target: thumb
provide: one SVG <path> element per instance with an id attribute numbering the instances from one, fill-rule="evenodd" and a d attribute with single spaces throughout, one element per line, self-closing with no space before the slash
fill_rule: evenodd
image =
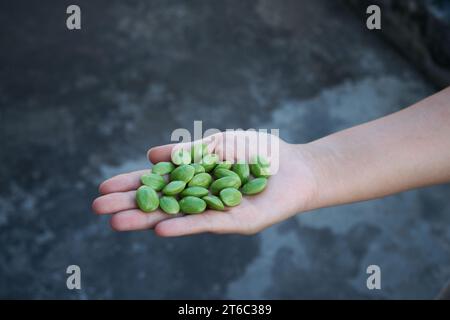
<path id="1" fill-rule="evenodd" d="M 171 161 L 171 155 L 174 148 L 179 149 L 181 148 L 186 150 L 190 150 L 193 145 L 202 143 L 206 144 L 209 152 L 213 152 L 217 141 L 218 135 L 212 135 L 205 138 L 193 141 L 193 142 L 178 143 L 168 144 L 151 148 L 148 150 L 147 155 L 148 159 L 154 164 L 163 161 Z"/>

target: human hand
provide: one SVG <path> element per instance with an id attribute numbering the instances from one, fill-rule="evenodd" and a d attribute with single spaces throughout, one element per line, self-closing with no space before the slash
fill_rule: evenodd
<path id="1" fill-rule="evenodd" d="M 253 234 L 308 208 L 308 204 L 315 193 L 315 182 L 307 151 L 300 145 L 289 144 L 275 136 L 251 131 L 238 131 L 234 132 L 222 132 L 211 136 L 200 142 L 207 144 L 209 151 L 219 155 L 220 160 L 246 160 L 258 151 L 256 147 L 264 139 L 271 141 L 272 145 L 279 144 L 278 152 L 270 154 L 269 158 L 278 162 L 278 171 L 271 177 L 265 190 L 260 194 L 253 196 L 245 196 L 239 206 L 228 208 L 225 212 L 208 210 L 201 214 L 193 215 L 169 215 L 159 210 L 149 213 L 145 213 L 138 209 L 135 202 L 136 189 L 141 185 L 140 176 L 151 170 L 142 170 L 119 175 L 105 181 L 100 185 L 99 190 L 102 195 L 93 201 L 93 210 L 99 214 L 112 214 L 111 225 L 114 229 L 120 231 L 152 229 L 160 236 L 178 236 L 205 232 L 226 233 Z M 151 162 L 170 161 L 172 151 L 179 148 L 189 149 L 191 144 L 182 143 L 161 146 L 150 149 L 147 156 Z M 244 141 L 251 142 L 246 144 L 247 152 L 242 153 L 239 146 Z"/>

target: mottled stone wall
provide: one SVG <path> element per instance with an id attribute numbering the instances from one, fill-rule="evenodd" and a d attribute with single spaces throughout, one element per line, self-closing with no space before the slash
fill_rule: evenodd
<path id="1" fill-rule="evenodd" d="M 359 11 L 365 11 L 368 5 L 372 4 L 376 4 L 380 6 L 382 14 L 382 30 L 379 32 L 404 55 L 420 70 L 435 83 L 438 87 L 444 87 L 450 85 L 450 1 L 446 0 L 413 0 L 409 1 L 387 0 L 345 0 Z"/>

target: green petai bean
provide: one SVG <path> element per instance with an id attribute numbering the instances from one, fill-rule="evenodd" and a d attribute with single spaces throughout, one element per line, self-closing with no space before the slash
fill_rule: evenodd
<path id="1" fill-rule="evenodd" d="M 179 213 L 180 209 L 180 205 L 179 204 L 175 197 L 171 196 L 162 196 L 159 200 L 159 204 L 161 209 L 166 213 L 171 214 L 175 214 Z"/>
<path id="2" fill-rule="evenodd" d="M 200 163 L 205 169 L 206 172 L 209 172 L 214 169 L 219 160 L 219 158 L 217 154 L 207 154 L 209 155 L 205 155 Z"/>
<path id="3" fill-rule="evenodd" d="M 206 173 L 201 173 L 197 174 L 189 181 L 188 186 L 190 187 L 197 186 L 201 187 L 208 188 L 212 181 L 212 178 L 210 174 Z"/>
<path id="4" fill-rule="evenodd" d="M 225 161 L 218 163 L 216 167 L 215 166 L 215 170 L 220 169 L 229 169 L 227 170 L 231 169 L 232 165 L 232 162 L 228 160 L 225 160 Z"/>
<path id="5" fill-rule="evenodd" d="M 143 185 L 137 189 L 136 196 L 136 201 L 138 206 L 142 211 L 147 212 L 151 212 L 157 209 L 159 205 L 159 200 L 158 195 L 154 189 L 148 186 Z"/>
<path id="6" fill-rule="evenodd" d="M 205 211 L 206 207 L 206 202 L 203 200 L 199 198 L 191 196 L 189 196 L 182 198 L 179 203 L 181 211 L 187 214 L 197 214 L 202 212 Z"/>
<path id="7" fill-rule="evenodd" d="M 166 182 L 162 176 L 158 174 L 153 173 L 150 173 L 142 175 L 140 179 L 142 184 L 151 187 L 156 191 L 160 191 L 166 184 Z"/>
<path id="8" fill-rule="evenodd" d="M 205 169 L 201 164 L 197 163 L 191 163 L 193 164 L 189 164 L 195 169 L 195 174 L 201 173 L 205 173 Z"/>
<path id="9" fill-rule="evenodd" d="M 250 165 L 250 170 L 253 176 L 257 178 L 259 177 L 263 177 L 267 178 L 271 175 L 270 172 L 270 163 L 265 157 L 258 155 L 254 157 L 253 157 L 252 161 Z"/>
<path id="10" fill-rule="evenodd" d="M 248 164 L 243 162 L 238 162 L 232 166 L 232 171 L 234 172 L 240 177 L 242 184 L 244 184 L 248 182 L 250 175 L 250 168 Z"/>
<path id="11" fill-rule="evenodd" d="M 203 196 L 202 198 L 206 203 L 208 207 L 209 208 L 215 210 L 223 211 L 225 209 L 224 206 L 223 202 L 221 201 L 219 197 L 213 195 Z"/>
<path id="12" fill-rule="evenodd" d="M 182 181 L 172 181 L 166 185 L 162 190 L 162 194 L 172 196 L 181 193 L 184 189 L 186 185 L 186 182 Z"/>
<path id="13" fill-rule="evenodd" d="M 241 190 L 243 194 L 248 195 L 252 195 L 257 194 L 261 192 L 265 189 L 268 180 L 266 178 L 260 177 L 262 178 L 256 178 L 250 181 L 245 184 L 244 185 Z"/>
<path id="14" fill-rule="evenodd" d="M 231 207 L 239 205 L 242 200 L 242 195 L 240 191 L 234 188 L 226 188 L 220 191 L 220 198 L 225 205 Z"/>
<path id="15" fill-rule="evenodd" d="M 222 189 L 227 188 L 234 188 L 238 189 L 241 184 L 240 179 L 233 176 L 227 176 L 216 180 L 212 183 L 210 187 L 211 193 L 215 195 L 219 193 Z"/>
<path id="16" fill-rule="evenodd" d="M 159 162 L 152 167 L 152 173 L 158 174 L 161 175 L 169 174 L 171 172 L 175 169 L 175 165 L 173 163 L 169 162 Z"/>
<path id="17" fill-rule="evenodd" d="M 170 177 L 171 181 L 177 180 L 179 181 L 183 181 L 187 183 L 193 178 L 195 171 L 194 167 L 190 165 L 181 165 L 171 172 Z"/>
<path id="18" fill-rule="evenodd" d="M 189 151 L 183 149 L 180 149 L 173 151 L 171 157 L 172 162 L 176 165 L 186 165 L 191 163 L 191 155 Z"/>
<path id="19" fill-rule="evenodd" d="M 192 186 L 194 187 L 189 187 L 183 190 L 180 195 L 181 197 L 192 196 L 201 198 L 202 197 L 208 195 L 209 192 L 207 188 L 196 186 Z"/>
<path id="20" fill-rule="evenodd" d="M 216 179 L 219 179 L 228 176 L 232 176 L 236 178 L 241 182 L 239 175 L 232 171 L 227 169 L 223 169 L 219 168 L 220 169 L 215 168 L 213 172 L 214 175 Z"/>

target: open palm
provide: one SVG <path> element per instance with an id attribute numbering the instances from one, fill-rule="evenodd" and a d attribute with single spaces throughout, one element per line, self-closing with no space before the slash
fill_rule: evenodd
<path id="1" fill-rule="evenodd" d="M 93 201 L 93 210 L 99 214 L 112 214 L 111 225 L 114 229 L 120 231 L 149 229 L 154 228 L 156 233 L 161 236 L 177 236 L 204 232 L 253 234 L 267 227 L 285 219 L 306 208 L 308 202 L 314 193 L 314 178 L 307 163 L 307 158 L 296 146 L 289 144 L 271 135 L 269 139 L 277 139 L 279 150 L 276 155 L 279 162 L 278 171 L 271 177 L 265 190 L 257 195 L 243 197 L 241 204 L 223 211 L 208 210 L 201 214 L 193 215 L 169 215 L 159 210 L 149 213 L 145 213 L 138 209 L 135 202 L 136 189 L 141 185 L 140 176 L 151 170 L 143 170 L 118 175 L 105 181 L 100 185 L 99 190 L 102 195 Z M 263 138 L 267 138 L 268 134 L 244 131 L 236 132 L 222 132 L 209 137 L 202 141 L 208 144 L 209 151 L 218 154 L 221 160 L 237 160 L 238 147 L 235 141 L 252 141 L 249 154 L 255 153 L 257 142 Z M 179 148 L 190 148 L 191 144 L 170 144 L 149 149 L 148 157 L 151 162 L 170 161 L 172 150 Z"/>

